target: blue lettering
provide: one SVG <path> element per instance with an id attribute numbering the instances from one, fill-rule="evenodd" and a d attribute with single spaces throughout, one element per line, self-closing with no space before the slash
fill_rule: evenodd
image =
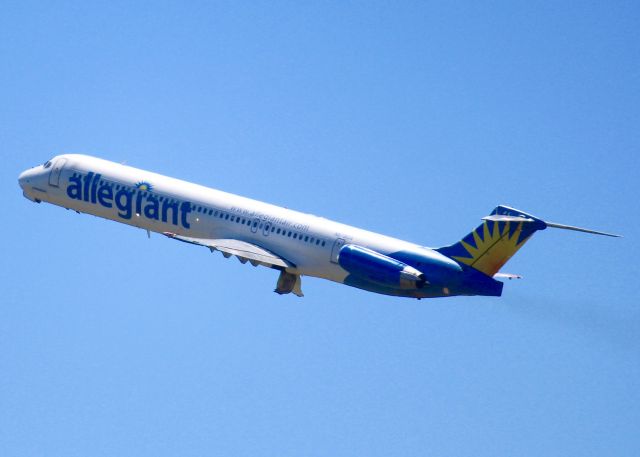
<path id="1" fill-rule="evenodd" d="M 132 215 L 132 194 L 129 190 L 125 189 L 120 189 L 115 195 L 114 201 L 119 211 L 118 215 L 124 219 L 130 219 Z"/>
<path id="2" fill-rule="evenodd" d="M 100 180 L 101 176 L 100 174 L 96 174 L 93 179 L 91 187 L 91 203 L 96 203 L 96 195 L 97 185 Z"/>
<path id="3" fill-rule="evenodd" d="M 169 209 L 173 210 L 172 211 L 172 225 L 178 225 L 178 219 L 177 215 L 178 207 L 178 203 L 175 201 L 169 201 L 169 199 L 165 199 L 163 202 L 162 211 L 162 222 L 167 222 L 167 218 Z"/>
<path id="4" fill-rule="evenodd" d="M 192 211 L 192 206 L 190 202 L 186 201 L 182 203 L 180 207 L 181 211 L 181 222 L 183 227 L 187 229 L 190 229 L 190 225 L 187 219 L 188 214 Z"/>
<path id="5" fill-rule="evenodd" d="M 90 185 L 94 174 L 93 172 L 89 172 L 88 174 L 84 176 L 83 201 L 84 200 L 85 202 L 89 202 L 89 197 Z"/>
<path id="6" fill-rule="evenodd" d="M 176 226 L 180 225 L 186 229 L 190 229 L 189 215 L 194 209 L 192 203 L 188 201 L 179 202 L 170 198 L 157 196 L 147 191 L 138 190 L 134 201 L 134 191 L 124 186 L 117 190 L 111 185 L 101 180 L 101 173 L 88 172 L 85 176 L 77 173 L 69 177 L 66 193 L 69 198 L 99 205 L 106 208 L 117 208 L 119 217 L 126 220 L 131 219 L 135 208 L 135 213 L 148 219 L 157 221 L 161 219 L 163 223 L 170 223 Z"/>
<path id="7" fill-rule="evenodd" d="M 69 198 L 73 199 L 82 200 L 82 181 L 80 176 L 74 175 L 69 178 L 69 184 L 66 191 Z"/>
<path id="8" fill-rule="evenodd" d="M 139 189 L 137 192 L 136 199 L 136 214 L 140 215 L 142 213 L 141 206 L 142 197 L 143 197 L 142 193 Z"/>
<path id="9" fill-rule="evenodd" d="M 107 208 L 111 208 L 112 206 L 111 200 L 113 199 L 113 193 L 111 187 L 108 185 L 102 185 L 98 190 L 98 201 L 100 205 Z"/>
<path id="10" fill-rule="evenodd" d="M 151 195 L 147 195 L 147 202 L 144 209 L 144 213 L 145 217 L 150 218 L 148 219 L 158 220 L 159 216 L 159 204 L 157 198 Z M 189 228 L 188 226 L 184 228 Z"/>

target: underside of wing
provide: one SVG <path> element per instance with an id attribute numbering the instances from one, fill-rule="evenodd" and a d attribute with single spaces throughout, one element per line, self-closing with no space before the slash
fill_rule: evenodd
<path id="1" fill-rule="evenodd" d="M 207 247 L 213 252 L 217 250 L 221 252 L 226 257 L 235 256 L 243 263 L 250 262 L 253 266 L 261 265 L 269 267 L 274 267 L 279 269 L 294 268 L 294 264 L 268 250 L 251 243 L 239 240 L 231 239 L 211 239 L 187 237 L 168 232 L 164 232 L 165 236 L 183 242 Z"/>

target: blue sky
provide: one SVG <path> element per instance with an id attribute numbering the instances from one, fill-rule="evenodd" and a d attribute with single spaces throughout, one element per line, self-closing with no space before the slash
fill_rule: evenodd
<path id="1" fill-rule="evenodd" d="M 640 8 L 636 2 L 508 2 L 373 2 L 93 2 L 7 2 L 0 15 L 0 137 L 4 247 L 0 262 L 0 455 L 7 456 L 215 455 L 348 456 L 638 455 L 640 451 L 640 335 L 639 284 Z M 462 237 L 498 204 L 508 204 L 549 220 L 623 233 L 626 238 L 614 239 L 550 230 L 537 234 L 504 269 L 525 277 L 507 284 L 502 299 L 475 297 L 417 301 L 381 296 L 307 277 L 303 280 L 304 299 L 273 294 L 277 274 L 154 235 L 149 241 L 143 231 L 24 199 L 16 183 L 20 171 L 65 151 L 87 153 L 308 212 L 430 246 L 446 245 Z"/>

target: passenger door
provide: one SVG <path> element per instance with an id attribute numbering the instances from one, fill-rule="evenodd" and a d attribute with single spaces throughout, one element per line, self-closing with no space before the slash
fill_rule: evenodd
<path id="1" fill-rule="evenodd" d="M 59 187 L 60 176 L 63 168 L 67 160 L 63 158 L 59 158 L 54 163 L 50 172 L 49 181 L 49 185 L 53 187 Z"/>

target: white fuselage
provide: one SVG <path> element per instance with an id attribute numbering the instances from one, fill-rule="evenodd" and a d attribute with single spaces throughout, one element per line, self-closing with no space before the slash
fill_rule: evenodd
<path id="1" fill-rule="evenodd" d="M 319 277 L 342 283 L 348 274 L 337 262 L 338 251 L 346 244 L 353 244 L 374 250 L 385 255 L 394 252 L 412 252 L 426 259 L 451 261 L 433 250 L 418 245 L 331 221 L 320 217 L 291 210 L 136 168 L 85 155 L 68 154 L 58 156 L 45 164 L 26 171 L 20 176 L 20 183 L 26 197 L 35 201 L 45 201 L 56 205 L 138 227 L 152 232 L 169 233 L 187 237 L 207 239 L 233 239 L 251 243 L 278 254 L 294 265 L 286 270 L 293 274 Z"/>

